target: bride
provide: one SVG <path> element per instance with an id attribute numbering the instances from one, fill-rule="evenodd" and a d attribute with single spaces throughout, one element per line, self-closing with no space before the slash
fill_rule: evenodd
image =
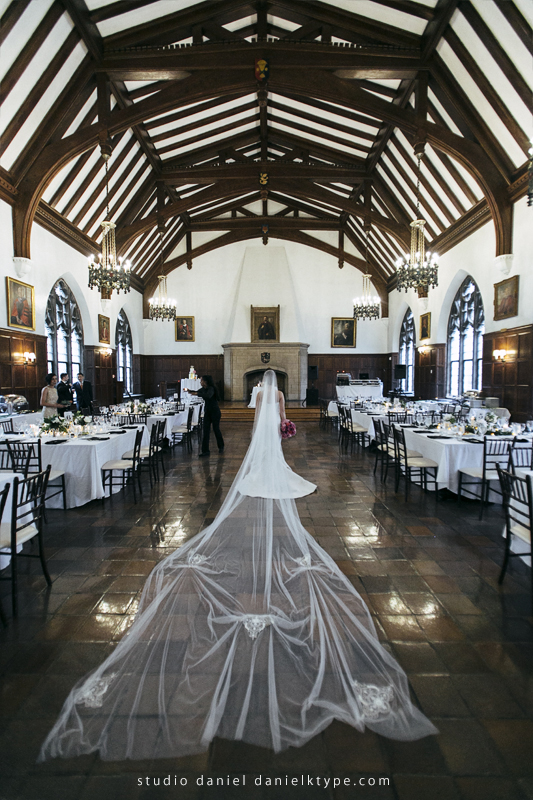
<path id="1" fill-rule="evenodd" d="M 147 580 L 134 623 L 112 654 L 94 671 L 79 682 L 67 697 L 59 718 L 40 749 L 39 761 L 58 756 L 66 758 L 97 751 L 104 760 L 167 758 L 205 752 L 215 735 L 277 750 L 303 745 L 337 718 L 363 731 L 366 727 L 392 739 L 413 740 L 438 731 L 410 701 L 406 674 L 378 641 L 369 612 L 354 587 L 301 524 L 294 499 L 313 492 L 317 487 L 295 474 L 285 462 L 281 447 L 280 422 L 285 416 L 283 397 L 277 388 L 275 372 L 267 370 L 257 406 L 252 441 L 237 476 L 213 523 L 157 565 Z"/>

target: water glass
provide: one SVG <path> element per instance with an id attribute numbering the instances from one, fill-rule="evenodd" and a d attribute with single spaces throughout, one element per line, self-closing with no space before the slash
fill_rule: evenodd
<path id="1" fill-rule="evenodd" d="M 525 424 L 526 431 L 528 432 L 532 432 L 533 430 L 533 420 L 527 420 Z"/>

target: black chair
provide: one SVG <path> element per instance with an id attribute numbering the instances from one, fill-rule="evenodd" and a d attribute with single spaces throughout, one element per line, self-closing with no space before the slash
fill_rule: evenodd
<path id="1" fill-rule="evenodd" d="M 50 587 L 52 582 L 47 569 L 44 553 L 43 529 L 45 497 L 50 470 L 50 465 L 45 471 L 25 478 L 14 477 L 13 488 L 11 522 L 0 524 L 0 548 L 11 557 L 8 575 L 0 575 L 0 580 L 10 580 L 12 585 L 12 595 L 13 617 L 18 615 L 18 562 L 20 558 L 39 558 L 46 582 Z M 17 552 L 18 548 L 35 538 L 38 542 L 38 553 L 21 551 Z"/>
<path id="2" fill-rule="evenodd" d="M 91 408 L 87 407 L 82 407 L 81 412 L 84 416 L 92 416 L 92 413 Z"/>
<path id="3" fill-rule="evenodd" d="M 7 444 L 7 448 L 10 458 L 12 470 L 14 472 L 20 473 L 26 478 L 30 468 L 30 462 L 34 457 L 34 453 L 37 446 L 36 443 L 23 442 L 17 441 L 11 442 L 10 440 Z M 40 472 L 43 470 L 36 470 Z"/>
<path id="4" fill-rule="evenodd" d="M 187 416 L 187 421 L 185 425 L 174 426 L 172 429 L 172 445 L 173 447 L 179 442 L 186 444 L 188 452 L 192 452 L 192 433 L 193 429 L 192 422 L 194 410 L 194 406 L 190 404 Z"/>
<path id="5" fill-rule="evenodd" d="M 63 471 L 51 469 L 48 484 L 46 502 L 56 496 L 62 495 L 63 499 L 63 509 L 67 510 L 65 475 Z M 33 447 L 33 451 L 30 455 L 28 465 L 28 474 L 34 474 L 43 471 L 42 462 L 42 445 L 40 437 L 36 442 L 31 443 L 30 446 Z M 45 511 L 45 522 L 46 520 L 46 509 Z"/>
<path id="6" fill-rule="evenodd" d="M 498 579 L 499 585 L 503 582 L 510 557 L 532 556 L 531 540 L 533 525 L 533 481 L 531 475 L 523 476 L 516 475 L 497 464 L 496 468 L 500 484 L 506 520 L 505 539 L 505 552 L 501 571 Z M 529 545 L 529 552 L 511 552 L 511 545 L 513 535 Z M 533 603 L 533 580 L 531 586 Z"/>
<path id="7" fill-rule="evenodd" d="M 142 495 L 142 489 L 140 477 L 140 456 L 143 434 L 143 430 L 141 427 L 136 434 L 135 444 L 131 459 L 123 459 L 111 460 L 105 463 L 101 468 L 102 476 L 102 483 L 105 497 L 106 486 L 109 486 L 109 496 L 112 496 L 114 486 L 120 485 L 125 489 L 127 481 L 131 479 L 135 503 L 137 502 L 136 495 L 136 480 L 138 485 L 139 491 Z M 114 481 L 114 473 L 119 472 L 119 481 Z"/>
<path id="8" fill-rule="evenodd" d="M 0 492 L 0 527 L 2 520 L 8 495 L 11 487 L 11 483 L 6 483 L 4 487 Z M 5 628 L 7 626 L 7 620 L 0 602 L 0 619 Z"/>
<path id="9" fill-rule="evenodd" d="M 508 470 L 515 473 L 516 469 L 533 469 L 533 441 L 526 439 L 522 440 L 518 438 L 514 438 L 511 446 L 509 450 L 509 457 Z"/>
<path id="10" fill-rule="evenodd" d="M 411 455 L 406 446 L 404 430 L 394 425 L 393 430 L 395 453 L 395 464 L 396 470 L 395 491 L 398 491 L 400 479 L 403 471 L 405 477 L 405 500 L 408 499 L 410 481 L 419 479 L 423 489 L 427 490 L 428 482 L 434 483 L 435 487 L 436 498 L 438 499 L 438 484 L 437 480 L 438 464 L 432 460 L 419 455 L 415 456 Z"/>
<path id="11" fill-rule="evenodd" d="M 394 443 L 389 440 L 390 429 L 380 418 L 374 418 L 374 426 L 376 445 L 375 461 L 373 474 L 376 474 L 378 463 L 380 463 L 380 478 L 381 482 L 386 481 L 390 463 L 394 461 Z"/>
<path id="12" fill-rule="evenodd" d="M 14 432 L 13 419 L 11 418 L 7 420 L 0 421 L 0 430 L 1 430 L 5 433 L 10 432 Z"/>
<path id="13" fill-rule="evenodd" d="M 141 424 L 146 425 L 147 421 L 148 414 L 144 413 L 143 414 L 139 413 L 132 413 L 128 415 L 128 424 L 133 425 L 137 424 Z"/>
<path id="14" fill-rule="evenodd" d="M 162 419 L 157 422 L 156 452 L 156 461 L 161 463 L 161 467 L 164 475 L 166 475 L 166 472 L 164 460 L 164 452 L 167 447 L 165 434 L 166 432 L 166 419 Z"/>
<path id="15" fill-rule="evenodd" d="M 145 467 L 148 471 L 151 486 L 152 484 L 152 477 L 155 481 L 159 481 L 158 462 L 158 428 L 159 422 L 156 422 L 150 430 L 149 446 L 140 446 L 139 455 L 140 462 L 139 465 L 139 474 Z M 122 459 L 127 460 L 132 460 L 134 456 L 135 450 L 130 450 L 123 454 Z"/>
<path id="16" fill-rule="evenodd" d="M 102 415 L 101 406 L 95 401 L 91 401 L 91 413 L 93 417 L 96 416 L 100 416 Z"/>
<path id="17" fill-rule="evenodd" d="M 491 487 L 491 482 L 496 483 L 498 479 L 497 465 L 506 470 L 509 462 L 509 450 L 511 442 L 507 439 L 503 439 L 493 436 L 485 436 L 483 444 L 483 463 L 481 467 L 464 467 L 459 470 L 458 495 L 458 501 L 465 494 L 476 499 L 480 499 L 480 507 L 479 520 L 483 518 L 484 507 L 488 504 L 490 490 L 501 496 L 501 491 L 495 487 Z M 465 490 L 464 486 L 476 486 L 480 494 L 470 489 Z M 465 476 L 474 479 L 465 481 Z"/>

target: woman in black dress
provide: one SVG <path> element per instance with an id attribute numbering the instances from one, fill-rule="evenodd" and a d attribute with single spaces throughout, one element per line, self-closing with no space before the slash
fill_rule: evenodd
<path id="1" fill-rule="evenodd" d="M 202 451 L 198 457 L 210 456 L 209 444 L 211 424 L 212 425 L 220 454 L 224 451 L 224 440 L 220 431 L 220 426 L 221 412 L 218 402 L 219 396 L 211 375 L 204 375 L 201 379 L 201 384 L 202 388 L 196 391 L 189 391 L 190 394 L 194 394 L 200 397 L 204 400 L 204 424 L 202 444 Z"/>

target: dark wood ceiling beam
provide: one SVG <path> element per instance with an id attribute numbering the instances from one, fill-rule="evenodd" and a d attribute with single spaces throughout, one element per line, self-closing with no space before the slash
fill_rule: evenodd
<path id="1" fill-rule="evenodd" d="M 90 11 L 90 18 L 93 23 L 101 22 L 119 15 L 134 11 L 139 8 L 143 8 L 159 1 L 160 0 L 117 0 L 109 5 L 105 5 Z"/>
<path id="2" fill-rule="evenodd" d="M 403 206 L 398 203 L 396 193 L 393 194 L 386 183 L 377 172 L 373 177 L 373 195 L 374 201 L 378 198 L 380 206 L 384 207 L 386 214 L 408 229 L 411 221 Z"/>
<path id="3" fill-rule="evenodd" d="M 103 160 L 99 159 L 95 166 L 97 170 L 96 174 L 103 173 L 102 177 L 75 216 L 73 223 L 78 226 L 97 201 L 100 195 L 104 192 L 106 187 L 105 166 Z M 131 152 L 135 144 L 135 140 L 132 136 L 122 149 L 119 155 L 108 162 L 108 175 L 110 184 L 123 162 Z M 109 188 L 109 198 L 111 202 L 117 191 L 122 192 L 121 181 L 116 181 L 114 185 Z M 100 202 L 94 213 L 100 216 L 106 208 L 106 203 L 105 198 Z M 134 165 L 141 157 L 141 152 L 137 151 L 134 155 L 132 164 L 128 166 L 128 173 Z M 83 189 L 88 185 L 87 182 L 84 187 L 82 183 Z M 87 224 L 86 229 L 92 227 Z"/>
<path id="4" fill-rule="evenodd" d="M 382 290 L 382 295 L 385 288 L 387 272 L 382 265 L 371 251 L 370 245 L 365 255 L 365 241 L 359 233 L 355 231 L 351 225 L 346 225 L 344 229 L 345 234 L 352 244 L 360 253 L 364 255 L 364 261 L 367 268 L 363 267 L 363 271 L 372 275 L 372 281 L 376 280 L 378 284 L 381 284 Z"/>
<path id="5" fill-rule="evenodd" d="M 6 98 L 14 87 L 56 23 L 63 14 L 64 10 L 61 4 L 56 0 L 48 10 L 28 41 L 19 53 L 17 57 L 2 79 L 0 86 L 0 105 L 4 102 Z"/>
<path id="6" fill-rule="evenodd" d="M 401 50 L 386 52 L 327 46 L 319 42 L 285 42 L 281 40 L 267 42 L 238 44 L 209 42 L 196 46 L 162 49 L 158 48 L 119 52 L 106 52 L 98 69 L 113 78 L 117 77 L 124 80 L 167 80 L 184 78 L 187 73 L 213 71 L 213 64 L 222 63 L 225 70 L 247 72 L 254 58 L 263 57 L 276 64 L 276 70 L 287 69 L 308 69 L 349 70 L 352 77 L 364 80 L 368 78 L 394 78 L 413 77 L 423 65 L 419 57 L 411 52 Z M 389 96 L 390 89 L 365 81 L 365 87 Z"/>
<path id="7" fill-rule="evenodd" d="M 376 120 L 362 114 L 356 113 L 347 108 L 337 106 L 317 99 L 313 97 L 293 93 L 284 91 L 279 95 L 287 99 L 293 100 L 321 111 L 327 112 L 356 123 L 367 125 L 371 127 L 378 128 L 380 124 L 379 120 Z M 293 113 L 301 113 L 301 111 L 294 109 Z"/>
<path id="8" fill-rule="evenodd" d="M 441 152 L 437 154 L 452 177 L 472 204 L 477 204 L 478 199 L 465 179 L 456 166 L 453 160 L 445 153 Z"/>
<path id="9" fill-rule="evenodd" d="M 523 16 L 516 5 L 508 0 L 494 0 L 498 8 L 501 12 L 529 52 L 533 55 L 533 39 L 530 26 L 527 21 Z"/>
<path id="10" fill-rule="evenodd" d="M 258 181 L 260 172 L 268 172 L 270 187 L 273 181 L 279 178 L 304 178 L 310 180 L 349 182 L 361 180 L 365 173 L 358 165 L 350 168 L 322 165 L 313 165 L 282 161 L 264 161 L 260 160 L 247 163 L 223 164 L 207 167 L 201 166 L 175 170 L 163 169 L 162 179 L 173 185 L 200 184 L 212 183 L 218 180 L 241 180 L 246 178 L 253 182 Z"/>
<path id="11" fill-rule="evenodd" d="M 96 25 L 91 19 L 86 5 L 85 0 L 60 0 L 65 9 L 68 13 L 85 44 L 90 54 L 96 63 L 100 62 L 103 51 L 102 39 Z"/>
<path id="12" fill-rule="evenodd" d="M 142 217 L 146 205 L 150 200 L 155 190 L 156 185 L 153 171 L 145 180 L 140 188 L 117 219 L 116 223 L 118 229 L 133 222 L 135 218 Z"/>
<path id="13" fill-rule="evenodd" d="M 459 0 L 438 0 L 433 10 L 434 17 L 428 24 L 421 38 L 421 42 L 422 60 L 426 62 L 430 59 L 435 51 L 438 44 L 449 25 L 451 19 L 457 7 Z"/>
<path id="14" fill-rule="evenodd" d="M 470 0 L 460 0 L 459 9 L 467 21 L 472 27 L 515 90 L 527 107 L 531 106 L 532 93 L 530 88 L 507 53 L 501 45 Z"/>
<path id="15" fill-rule="evenodd" d="M 467 48 L 450 26 L 444 37 L 453 51 L 477 85 L 481 92 L 523 151 L 526 160 L 530 145 L 528 136 L 518 123 L 487 78 L 484 72 L 477 64 L 470 54 Z"/>
<path id="16" fill-rule="evenodd" d="M 167 40 L 175 41 L 192 36 L 192 27 L 196 25 L 203 25 L 206 19 L 213 19 L 219 24 L 228 23 L 242 16 L 254 14 L 253 5 L 242 0 L 224 0 L 224 4 L 217 1 L 203 2 L 174 13 L 155 18 L 149 22 L 134 26 L 129 26 L 124 30 L 106 37 L 105 44 L 107 49 L 123 48 L 140 44 L 147 44 L 166 35 Z"/>
<path id="17" fill-rule="evenodd" d="M 190 108 L 181 111 L 177 111 L 149 121 L 145 123 L 146 129 L 149 131 L 160 127 L 189 117 L 196 114 L 203 113 L 219 106 L 235 100 L 239 99 L 252 92 L 251 86 L 247 91 L 223 96 L 218 96 L 197 104 Z"/>
<path id="18" fill-rule="evenodd" d="M 164 160 L 163 164 L 170 167 L 194 165 L 214 158 L 218 158 L 220 153 L 229 147 L 240 148 L 250 145 L 259 146 L 259 130 L 256 128 L 223 140 L 194 149 L 180 155 L 169 158 Z"/>
<path id="19" fill-rule="evenodd" d="M 4 153 L 14 137 L 28 118 L 46 89 L 52 82 L 79 42 L 79 35 L 75 29 L 69 33 L 67 37 L 25 98 L 18 110 L 3 132 L 0 144 L 0 156 Z M 15 172 L 13 166 L 11 171 Z"/>
<path id="20" fill-rule="evenodd" d="M 432 75 L 446 98 L 444 105 L 447 111 L 449 105 L 454 105 L 468 125 L 486 154 L 504 178 L 509 182 L 509 176 L 515 168 L 513 163 L 489 126 L 472 104 L 456 79 L 441 58 L 436 55 L 432 66 Z"/>
<path id="21" fill-rule="evenodd" d="M 353 164 L 360 164 L 362 170 L 365 166 L 365 160 L 351 153 L 347 153 L 342 150 L 338 150 L 323 144 L 300 137 L 296 133 L 292 133 L 276 128 L 271 128 L 270 133 L 270 143 L 274 146 L 278 144 L 285 145 L 292 149 L 301 149 L 308 152 L 310 158 L 315 157 L 334 164 L 341 165 L 348 163 Z"/>
<path id="22" fill-rule="evenodd" d="M 300 212 L 312 215 L 317 218 L 322 219 L 330 219 L 332 212 L 331 211 L 325 211 L 322 207 L 314 206 L 312 202 L 306 203 L 289 195 L 284 194 L 273 191 L 269 191 L 269 198 L 274 201 L 284 204 L 288 204 L 291 211 Z"/>
<path id="23" fill-rule="evenodd" d="M 239 32 L 233 32 L 211 19 L 206 19 L 202 24 L 202 29 L 205 36 L 212 41 L 234 41 L 243 42 L 244 40 L 242 36 Z"/>
<path id="24" fill-rule="evenodd" d="M 413 2 L 410 0 L 379 0 L 380 4 L 381 5 L 428 21 L 433 19 L 435 15 L 435 10 L 418 2 Z"/>
<path id="25" fill-rule="evenodd" d="M 273 114 L 268 114 L 268 121 L 274 124 L 282 124 L 305 136 L 311 136 L 320 137 L 326 140 L 345 147 L 346 149 L 357 150 L 368 153 L 371 148 L 367 145 L 353 142 L 341 137 L 337 136 L 332 133 L 326 133 L 320 130 L 302 124 L 293 120 L 288 120 Z M 346 151 L 346 157 L 354 159 L 361 158 L 361 156 L 353 155 Z M 309 148 L 312 149 L 314 143 L 309 139 Z M 357 136 L 357 131 L 352 131 L 352 135 Z"/>
<path id="26" fill-rule="evenodd" d="M 309 39 L 314 41 L 321 32 L 322 28 L 322 23 L 312 20 L 295 30 L 286 32 L 282 39 L 290 39 L 291 41 Z"/>
<path id="27" fill-rule="evenodd" d="M 249 196 L 245 201 L 241 198 L 227 202 L 210 210 L 202 210 L 198 215 L 193 211 L 190 215 L 191 221 L 202 220 L 208 220 L 220 217 L 220 215 L 229 212 L 240 212 L 243 216 L 257 218 L 259 216 L 243 206 L 243 202 L 250 203 L 257 202 L 260 198 L 260 193 L 258 192 Z"/>
<path id="28" fill-rule="evenodd" d="M 247 229 L 254 230 L 264 224 L 269 224 L 269 235 L 279 230 L 287 229 L 302 230 L 339 230 L 340 226 L 339 219 L 322 220 L 299 217 L 279 217 L 272 215 L 262 215 L 251 217 L 243 217 L 203 220 L 205 219 L 191 220 L 189 227 L 192 232 L 199 231 L 234 230 Z"/>
<path id="29" fill-rule="evenodd" d="M 467 209 L 450 185 L 445 181 L 441 174 L 430 159 L 427 154 L 423 161 L 423 170 L 429 173 L 439 188 L 441 194 L 436 197 L 447 197 L 457 210 L 460 215 L 464 214 Z M 450 224 L 455 221 L 455 217 L 451 214 Z M 406 153 L 403 157 L 407 157 Z"/>
<path id="30" fill-rule="evenodd" d="M 161 146 L 157 149 L 160 155 L 179 149 L 185 149 L 190 147 L 195 144 L 213 136 L 214 131 L 200 133 L 199 134 L 180 141 Z M 258 130 L 259 114 L 257 113 L 244 120 L 233 120 L 225 125 L 221 125 L 217 128 L 216 133 L 221 135 L 233 131 L 238 128 L 253 123 L 257 124 L 255 130 Z M 207 120 L 204 125 L 208 122 Z"/>
<path id="31" fill-rule="evenodd" d="M 151 135 L 151 138 L 154 143 L 163 142 L 176 136 L 181 135 L 229 118 L 241 113 L 256 110 L 257 108 L 257 101 L 253 101 L 245 103 L 230 110 L 226 110 L 178 127 L 176 129 L 167 131 L 156 135 Z M 194 109 L 190 109 L 188 114 L 198 113 Z M 213 131 L 204 134 L 202 136 L 213 135 Z M 242 126 L 248 119 L 239 122 Z M 254 119 L 251 115 L 249 119 Z"/>
<path id="32" fill-rule="evenodd" d="M 61 212 L 63 216 L 68 217 L 68 216 L 76 205 L 88 186 L 89 186 L 96 177 L 102 168 L 102 160 L 99 158 L 92 167 L 84 180 L 78 186 Z M 127 135 L 126 132 L 117 136 L 113 141 L 113 146 L 115 146 Z M 89 152 L 89 156 L 93 154 L 94 150 Z M 73 224 L 77 224 L 74 219 Z"/>
<path id="33" fill-rule="evenodd" d="M 304 119 L 319 125 L 329 128 L 336 133 L 345 133 L 351 136 L 355 136 L 364 140 L 373 142 L 375 135 L 362 131 L 353 128 L 338 122 L 339 121 L 331 122 L 323 117 L 322 118 L 305 111 L 287 105 L 274 100 L 269 100 L 269 107 L 275 110 L 282 111 L 300 119 Z M 329 138 L 329 133 L 315 129 L 315 134 Z M 291 125 L 291 121 L 284 121 L 284 124 Z"/>
<path id="34" fill-rule="evenodd" d="M 0 19 L 0 44 L 1 46 L 11 31 L 33 0 L 13 0 L 11 2 Z"/>
<path id="35" fill-rule="evenodd" d="M 402 185 L 398 180 L 390 168 L 386 161 L 382 161 L 380 165 L 382 170 L 393 189 L 402 197 L 403 203 L 410 211 L 411 219 L 417 219 L 417 211 L 415 202 L 404 189 Z M 426 220 L 426 230 L 432 240 L 437 234 L 437 232 L 429 220 Z M 408 242 L 408 235 L 406 232 L 406 236 L 404 246 L 407 246 Z M 413 194 L 415 193 L 413 188 Z"/>

